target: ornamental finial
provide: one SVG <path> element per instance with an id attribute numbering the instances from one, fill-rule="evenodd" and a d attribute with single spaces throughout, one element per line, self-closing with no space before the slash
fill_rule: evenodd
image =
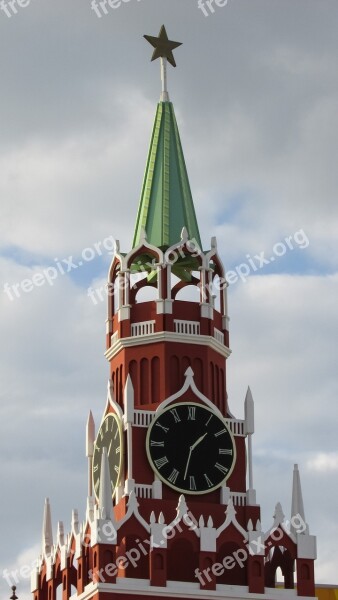
<path id="1" fill-rule="evenodd" d="M 14 584 L 11 589 L 12 589 L 12 593 L 13 591 L 11 598 L 10 596 L 10 600 L 18 600 L 18 596 L 17 598 L 15 591 L 16 593 L 16 587 Z"/>
<path id="2" fill-rule="evenodd" d="M 169 40 L 164 25 L 162 25 L 158 37 L 144 35 L 144 38 L 155 48 L 151 60 L 153 61 L 161 57 L 161 72 L 162 88 L 161 101 L 169 101 L 169 96 L 167 86 L 167 61 L 174 67 L 176 67 L 176 63 L 173 54 L 173 50 L 183 44 Z"/>

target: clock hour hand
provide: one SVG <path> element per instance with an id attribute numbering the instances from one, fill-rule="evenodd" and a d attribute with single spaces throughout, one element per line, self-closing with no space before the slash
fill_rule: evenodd
<path id="1" fill-rule="evenodd" d="M 111 440 L 108 451 L 107 452 L 108 456 L 110 456 L 110 452 L 112 444 L 112 440 Z"/>
<path id="2" fill-rule="evenodd" d="M 191 446 L 191 450 L 192 450 L 204 439 L 208 432 L 205 433 L 205 434 L 199 437 L 195 443 Z"/>

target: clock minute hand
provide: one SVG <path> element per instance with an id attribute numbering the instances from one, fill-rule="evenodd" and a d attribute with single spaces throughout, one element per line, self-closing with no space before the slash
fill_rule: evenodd
<path id="1" fill-rule="evenodd" d="M 191 445 L 190 448 L 188 458 L 186 465 L 184 476 L 184 480 L 186 479 L 189 465 L 192 452 L 193 449 Z"/>
<path id="2" fill-rule="evenodd" d="M 195 443 L 191 446 L 190 447 L 188 458 L 184 475 L 184 480 L 186 479 L 189 465 L 191 457 L 192 452 L 200 442 L 204 439 L 208 432 L 206 432 L 206 433 L 198 438 Z"/>

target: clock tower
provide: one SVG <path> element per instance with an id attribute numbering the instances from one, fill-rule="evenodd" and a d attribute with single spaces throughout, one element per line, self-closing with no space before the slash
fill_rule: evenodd
<path id="1" fill-rule="evenodd" d="M 42 553 L 31 578 L 34 600 L 64 600 L 137 600 L 141 598 L 191 599 L 230 598 L 275 598 L 314 597 L 314 564 L 317 544 L 306 523 L 298 468 L 294 469 L 290 520 L 286 521 L 280 503 L 276 505 L 271 528 L 262 530 L 260 509 L 253 484 L 252 437 L 254 430 L 254 404 L 249 387 L 244 402 L 244 418 L 238 419 L 230 412 L 226 387 L 226 363 L 230 355 L 227 286 L 224 269 L 214 237 L 206 249 L 202 244 L 174 110 L 167 89 L 167 65 L 177 66 L 172 51 L 181 44 L 169 40 L 163 25 L 158 37 L 144 36 L 154 49 L 152 60 L 159 58 L 161 63 L 162 94 L 157 107 L 131 249 L 124 253 L 117 242 L 107 281 L 108 309 L 106 325 L 106 355 L 110 368 L 106 406 L 97 433 L 91 413 L 87 425 L 87 453 L 89 468 L 87 510 L 84 520 L 80 523 L 77 511 L 73 511 L 71 531 L 65 536 L 63 524 L 59 522 L 57 538 L 53 544 L 50 505 L 46 499 L 43 528 Z M 281 586 L 276 584 L 276 572 L 279 567 L 284 581 Z"/>

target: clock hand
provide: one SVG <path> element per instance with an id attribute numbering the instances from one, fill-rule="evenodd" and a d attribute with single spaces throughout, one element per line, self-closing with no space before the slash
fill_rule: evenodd
<path id="1" fill-rule="evenodd" d="M 207 431 L 204 435 L 200 436 L 192 446 L 190 446 L 189 454 L 188 458 L 184 475 L 184 479 L 186 479 L 189 465 L 191 457 L 192 452 L 200 442 L 204 439 L 208 432 Z"/>
<path id="2" fill-rule="evenodd" d="M 110 454 L 110 452 L 112 444 L 112 440 L 111 440 L 108 451 L 107 450 L 108 457 Z"/>
<path id="3" fill-rule="evenodd" d="M 184 480 L 186 479 L 189 465 L 193 447 L 191 445 L 190 448 L 188 458 L 186 465 L 184 476 Z"/>
<path id="4" fill-rule="evenodd" d="M 208 433 L 207 431 L 204 435 L 200 436 L 196 442 L 191 446 L 191 450 L 193 450 L 205 437 Z"/>

